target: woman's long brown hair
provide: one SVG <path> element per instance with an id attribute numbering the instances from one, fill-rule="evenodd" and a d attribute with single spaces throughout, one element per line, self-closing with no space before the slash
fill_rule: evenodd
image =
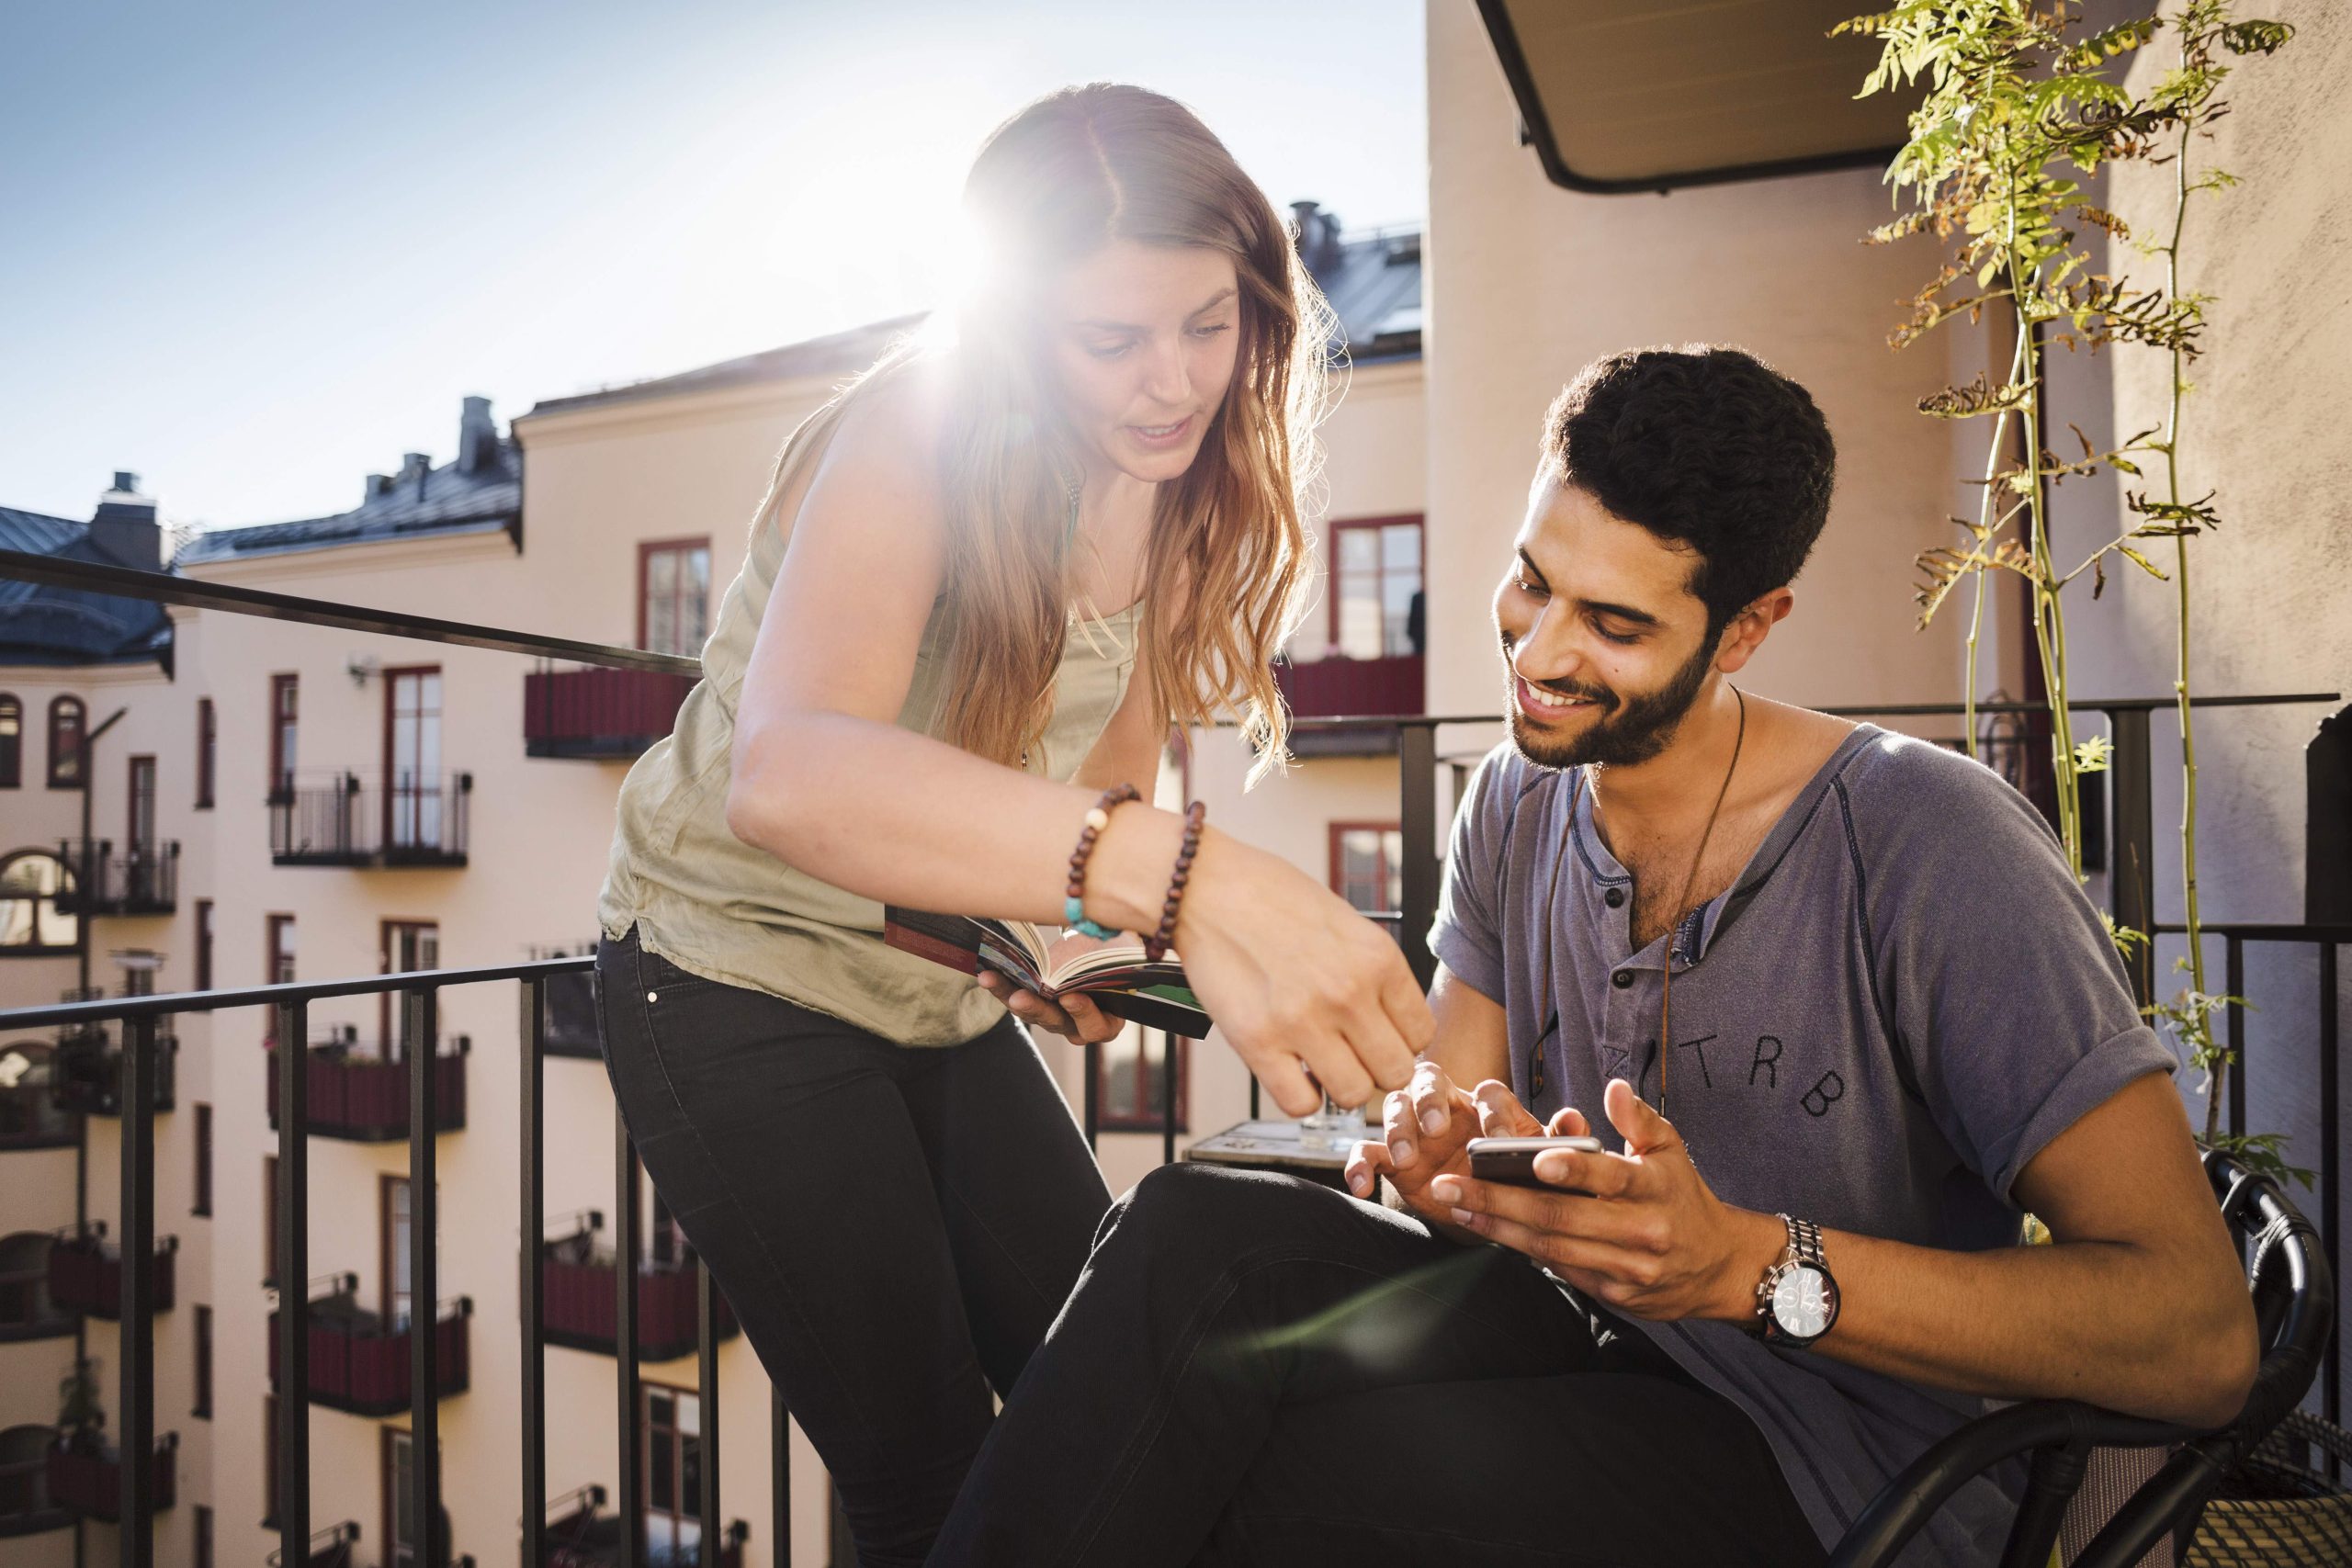
<path id="1" fill-rule="evenodd" d="M 1236 715 L 1259 758 L 1251 781 L 1283 762 L 1288 721 L 1270 664 L 1305 607 L 1309 551 L 1300 513 L 1320 468 L 1314 430 L 1325 406 L 1329 313 L 1270 202 L 1201 121 L 1175 100 L 1135 86 L 1098 84 L 1062 90 L 1029 105 L 991 133 L 968 175 L 964 201 L 988 261 L 983 279 L 962 304 L 945 364 L 950 394 L 941 477 L 948 524 L 943 628 L 953 670 L 945 737 L 964 750 L 1017 767 L 1048 726 L 1076 581 L 1068 519 L 1080 465 L 1054 399 L 1044 339 L 1045 288 L 1069 265 L 1115 238 L 1152 244 L 1212 246 L 1232 256 L 1241 300 L 1235 376 L 1190 468 L 1159 487 L 1146 558 L 1147 677 L 1160 714 L 1181 725 Z M 853 400 L 928 352 L 911 341 L 897 345 L 787 441 L 757 515 L 762 522 L 822 446 Z"/>

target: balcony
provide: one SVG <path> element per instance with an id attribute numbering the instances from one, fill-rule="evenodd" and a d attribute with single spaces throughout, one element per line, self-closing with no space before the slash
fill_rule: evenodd
<path id="1" fill-rule="evenodd" d="M 541 1535 L 538 1568 L 603 1568 L 621 1562 L 621 1521 L 618 1516 L 603 1512 L 608 1497 L 603 1485 L 590 1484 L 549 1502 L 548 1522 Z M 690 1568 L 699 1562 L 699 1526 L 695 1520 L 682 1521 L 675 1541 L 648 1540 L 634 1557 L 641 1568 Z M 720 1568 L 741 1568 L 750 1527 L 740 1518 L 729 1524 L 716 1559 Z"/>
<path id="2" fill-rule="evenodd" d="M 601 1060 L 601 1030 L 597 1015 L 594 972 L 579 971 L 548 976 L 542 987 L 542 1043 L 546 1055 Z M 533 960 L 594 956 L 594 942 L 569 948 L 559 946 L 531 951 Z"/>
<path id="3" fill-rule="evenodd" d="M 61 1111 L 110 1117 L 121 1115 L 120 1089 L 121 1051 L 101 1025 L 67 1026 L 62 1029 L 51 1060 L 51 1097 L 53 1108 Z M 160 1112 L 175 1109 L 176 1037 L 159 1033 L 155 1041 L 153 1109 Z M 96 992 L 85 998 L 69 996 L 68 999 L 96 999 Z"/>
<path id="4" fill-rule="evenodd" d="M 0 1049 L 0 1076 L 15 1073 L 14 1080 L 0 1088 L 0 1152 L 74 1147 L 79 1144 L 80 1124 L 75 1115 L 56 1106 L 51 1091 L 52 1048 L 45 1043 L 22 1043 Z M 12 1057 L 23 1059 L 29 1065 L 20 1070 L 8 1065 Z"/>
<path id="5" fill-rule="evenodd" d="M 361 868 L 461 867 L 467 863 L 469 805 L 474 780 L 469 773 L 394 773 L 389 781 L 364 782 L 359 774 L 345 770 L 309 782 L 298 776 L 270 795 L 272 861 L 280 866 L 334 866 Z"/>
<path id="6" fill-rule="evenodd" d="M 335 1276 L 333 1293 L 307 1302 L 310 1400 L 314 1404 L 375 1418 L 400 1414 L 411 1406 L 411 1325 L 404 1321 L 393 1325 L 357 1304 L 356 1275 Z M 469 1325 L 472 1313 L 471 1298 L 458 1297 L 441 1302 L 434 1324 L 438 1359 L 436 1396 L 446 1399 L 469 1388 Z M 278 1385 L 278 1311 L 269 1317 L 268 1375 L 273 1390 Z"/>
<path id="7" fill-rule="evenodd" d="M 590 1210 L 571 1235 L 542 1243 L 540 1258 L 543 1330 L 546 1343 L 605 1355 L 616 1355 L 616 1289 L 615 1255 L 596 1246 L 604 1216 Z M 640 1264 L 638 1279 L 638 1346 L 640 1358 L 648 1361 L 666 1360 L 694 1353 L 696 1348 L 697 1270 L 691 1255 L 681 1262 Z M 720 1293 L 714 1303 L 718 1338 L 732 1338 L 741 1331 L 733 1312 Z"/>
<path id="8" fill-rule="evenodd" d="M 361 1043 L 356 1027 L 342 1024 L 311 1040 L 308 1047 L 304 1126 L 311 1135 L 358 1142 L 405 1141 L 410 1132 L 409 1064 L 403 1042 Z M 470 1051 L 469 1036 L 445 1036 L 436 1045 L 434 1066 L 435 1133 L 461 1131 L 466 1120 L 467 1058 Z M 278 1100 L 278 1058 L 274 1045 L 269 1049 L 266 1077 L 270 1125 L 276 1129 Z"/>
<path id="9" fill-rule="evenodd" d="M 1424 658 L 1419 653 L 1364 659 L 1331 656 L 1306 663 L 1278 662 L 1274 667 L 1277 683 L 1296 719 L 1422 715 L 1424 711 Z M 1392 754 L 1397 748 L 1397 730 L 1374 725 L 1332 733 L 1303 732 L 1292 736 L 1293 751 L 1299 756 Z"/>
<path id="10" fill-rule="evenodd" d="M 70 870 L 69 881 L 53 897 L 59 913 L 84 916 L 156 916 L 172 914 L 176 909 L 176 887 L 181 845 L 175 840 L 131 844 L 123 854 L 116 854 L 111 840 L 61 841 L 58 857 Z"/>
<path id="11" fill-rule="evenodd" d="M 678 708 L 697 678 L 690 675 L 594 667 L 526 673 L 524 727 L 526 756 L 604 761 L 634 759 L 672 731 Z"/>
<path id="12" fill-rule="evenodd" d="M 69 1439 L 51 1448 L 46 1456 L 46 1485 L 50 1504 L 81 1518 L 117 1524 L 120 1520 L 121 1461 L 118 1451 L 94 1441 L 83 1446 Z M 178 1440 L 176 1433 L 164 1434 L 151 1457 L 150 1511 L 167 1509 L 175 1503 L 175 1461 Z"/>
<path id="13" fill-rule="evenodd" d="M 106 1224 L 98 1221 L 78 1234 L 61 1233 L 51 1243 L 48 1257 L 48 1291 L 51 1301 L 59 1309 L 115 1322 L 121 1316 L 122 1263 L 119 1249 L 106 1243 Z M 176 1236 L 157 1239 L 153 1274 L 153 1311 L 167 1311 L 175 1305 Z"/>

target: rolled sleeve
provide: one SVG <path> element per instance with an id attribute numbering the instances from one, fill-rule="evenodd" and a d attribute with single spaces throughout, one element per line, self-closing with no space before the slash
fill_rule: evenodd
<path id="1" fill-rule="evenodd" d="M 2011 1190 L 2019 1175 L 2043 1149 L 2081 1118 L 2133 1081 L 2151 1073 L 2173 1074 L 2178 1063 L 2151 1026 L 2140 1024 L 2110 1037 L 2079 1058 L 2047 1092 L 2007 1149 L 1988 1149 L 1988 1185 L 2006 1201 L 2016 1203 Z"/>

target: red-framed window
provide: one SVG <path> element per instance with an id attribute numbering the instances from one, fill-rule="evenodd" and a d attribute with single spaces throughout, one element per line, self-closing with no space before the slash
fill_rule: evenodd
<path id="1" fill-rule="evenodd" d="M 296 947 L 296 917 L 290 914 L 271 914 L 266 917 L 265 985 L 290 984 L 295 980 Z"/>
<path id="2" fill-rule="evenodd" d="M 152 857 L 157 836 L 156 760 L 152 754 L 128 757 L 126 837 L 130 852 L 135 857 Z"/>
<path id="3" fill-rule="evenodd" d="M 21 772 L 23 710 L 21 700 L 13 694 L 0 692 L 0 788 L 17 788 L 21 786 Z"/>
<path id="4" fill-rule="evenodd" d="M 1368 914 L 1397 911 L 1401 907 L 1402 833 L 1397 824 L 1390 822 L 1333 822 L 1329 829 L 1329 886 L 1356 910 Z"/>
<path id="5" fill-rule="evenodd" d="M 442 792 L 441 754 L 443 681 L 439 666 L 390 668 L 382 671 L 385 695 L 384 746 L 383 844 L 403 848 L 429 848 L 441 844 L 446 803 Z"/>
<path id="6" fill-rule="evenodd" d="M 644 649 L 697 658 L 707 635 L 710 568 L 709 540 L 706 538 L 641 542 L 639 547 L 638 641 Z"/>
<path id="7" fill-rule="evenodd" d="M 1363 659 L 1408 656 L 1421 652 L 1421 623 L 1416 605 L 1423 586 L 1423 520 L 1419 513 L 1336 522 L 1330 525 L 1329 632 L 1332 651 L 1339 656 Z"/>
<path id="8" fill-rule="evenodd" d="M 270 676 L 269 739 L 269 789 L 273 797 L 291 791 L 291 776 L 298 764 L 299 674 L 280 673 Z"/>
<path id="9" fill-rule="evenodd" d="M 384 975 L 437 968 L 439 964 L 437 922 L 408 919 L 387 919 L 379 921 L 379 973 Z M 388 1059 L 393 1053 L 400 1038 L 395 1030 L 401 1015 L 395 1011 L 395 994 L 390 991 L 379 993 L 379 1037 Z M 399 1000 L 406 1006 L 405 996 Z"/>
<path id="10" fill-rule="evenodd" d="M 197 709 L 197 757 L 195 809 L 211 809 L 215 804 L 218 740 L 216 710 L 212 700 L 207 697 L 198 699 Z"/>
<path id="11" fill-rule="evenodd" d="M 1176 1072 L 1175 1130 L 1181 1134 L 1188 1131 L 1189 1083 L 1189 1042 L 1159 1030 L 1148 1030 L 1132 1023 L 1102 1045 L 1098 1055 L 1097 1103 L 1099 1126 L 1105 1130 L 1158 1131 L 1161 1127 L 1167 1052 L 1174 1049 Z"/>
<path id="12" fill-rule="evenodd" d="M 699 1395 L 693 1390 L 649 1382 L 642 1383 L 641 1423 L 645 1468 L 640 1494 L 643 1498 L 645 1538 L 650 1553 L 655 1561 L 692 1561 L 702 1536 L 699 1511 L 702 1455 Z"/>
<path id="13" fill-rule="evenodd" d="M 51 700 L 48 714 L 48 787 L 54 789 L 80 788 L 84 775 L 84 741 L 86 716 L 85 705 L 78 698 L 62 694 Z"/>
<path id="14" fill-rule="evenodd" d="M 213 1415 L 213 1323 L 211 1307 L 197 1303 L 194 1307 L 194 1378 L 192 1417 L 209 1420 Z"/>
<path id="15" fill-rule="evenodd" d="M 264 1273 L 264 1287 L 275 1287 L 277 1280 L 277 1158 L 273 1153 L 262 1156 L 263 1193 L 262 1197 Z M 269 1515 L 275 1517 L 275 1486 L 277 1469 L 275 1459 L 276 1421 L 272 1419 L 265 1428 L 271 1444 L 271 1462 L 268 1469 L 268 1480 L 271 1487 Z"/>
<path id="16" fill-rule="evenodd" d="M 200 991 L 212 989 L 215 935 L 214 902 L 209 899 L 197 899 L 193 908 L 194 950 L 193 958 L 194 987 Z"/>
<path id="17" fill-rule="evenodd" d="M 195 1130 L 192 1179 L 193 1194 L 191 1214 L 209 1217 L 212 1213 L 213 1132 L 212 1107 L 209 1103 L 198 1102 L 194 1105 Z M 209 1399 L 202 1402 L 209 1406 Z"/>

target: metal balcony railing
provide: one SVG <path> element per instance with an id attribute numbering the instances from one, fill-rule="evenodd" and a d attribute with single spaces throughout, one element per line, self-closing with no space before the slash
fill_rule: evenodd
<path id="1" fill-rule="evenodd" d="M 597 1014 L 594 975 L 592 971 L 550 975 L 543 987 L 545 1016 L 543 1023 L 545 1044 L 548 1055 L 602 1060 L 601 1028 Z M 569 946 L 561 945 L 531 949 L 533 959 L 594 957 L 595 944 L 592 942 Z"/>
<path id="2" fill-rule="evenodd" d="M 589 667 L 564 671 L 546 670 L 526 673 L 524 722 L 526 752 L 530 757 L 594 760 L 631 760 L 671 733 L 678 709 L 698 677 L 687 674 Z"/>
<path id="3" fill-rule="evenodd" d="M 32 1060 L 32 1066 L 12 1085 L 0 1089 L 0 1152 L 72 1147 L 79 1143 L 81 1123 L 76 1114 L 57 1105 L 51 1092 L 50 1075 L 52 1046 L 40 1042 L 38 1054 L 0 1044 L 0 1057 L 6 1057 L 14 1050 Z"/>
<path id="4" fill-rule="evenodd" d="M 106 1241 L 106 1222 L 95 1221 L 78 1230 L 62 1230 L 50 1244 L 48 1258 L 48 1292 L 56 1308 L 106 1320 L 120 1320 L 123 1269 L 119 1251 Z M 164 1236 L 156 1243 L 151 1312 L 168 1311 L 175 1305 L 177 1237 Z"/>
<path id="5" fill-rule="evenodd" d="M 153 1092 L 169 1059 L 159 1040 L 166 1021 L 179 1012 L 259 1005 L 274 1010 L 273 1038 L 307 1041 L 308 1009 L 321 999 L 393 993 L 401 998 L 409 1098 L 410 1283 L 418 1301 L 437 1299 L 435 1134 L 443 1121 L 432 1040 L 443 989 L 509 981 L 520 983 L 518 1233 L 545 1235 L 544 1088 L 549 982 L 593 970 L 584 956 L 486 968 L 437 971 L 174 996 L 110 998 L 0 1012 L 0 1037 L 22 1028 L 119 1023 L 115 1102 L 129 1107 L 120 1137 L 123 1254 L 120 1440 L 127 1452 L 153 1444 Z M 1 549 L 0 576 L 339 628 L 687 677 L 695 661 Z M 1393 732 L 1400 766 L 1401 908 L 1384 915 L 1425 985 L 1434 965 L 1425 943 L 1439 888 L 1438 730 L 1475 723 L 1491 733 L 1494 718 L 1391 714 L 1300 721 L 1300 736 L 1350 729 Z M 2154 930 L 2154 815 L 2148 723 L 2170 698 L 2077 703 L 2077 712 L 2104 714 L 2115 757 L 2106 776 L 2115 872 L 2109 877 L 2112 911 L 2120 922 Z M 311 1314 L 279 1313 L 273 1316 L 273 1373 L 289 1396 L 278 1400 L 278 1562 L 311 1562 L 309 1414 L 319 1371 L 337 1376 L 337 1345 L 319 1342 Z M 611 1269 L 616 1369 L 617 1520 L 630 1539 L 623 1560 L 645 1563 L 646 1432 L 639 1421 L 645 1296 L 640 1269 Z M 540 1269 L 520 1269 L 521 1562 L 544 1562 L 549 1541 L 546 1463 L 547 1291 Z M 2299 927 L 2211 929 L 2226 939 L 2310 942 L 2321 952 L 2320 1041 L 2326 1110 L 2318 1142 L 2325 1249 L 2340 1278 L 2343 1265 L 2335 1198 L 2342 1182 L 2335 1101 L 2338 952 L 2352 937 L 2351 921 Z M 307 1137 L 311 1100 L 308 1051 L 288 1053 L 277 1081 L 276 1256 L 281 1279 L 302 1280 L 309 1270 Z M 438 1404 L 443 1366 L 465 1354 L 438 1332 L 405 1336 L 413 1517 L 435 1517 L 441 1495 Z M 723 1299 L 697 1263 L 694 1317 L 703 1446 L 695 1518 L 718 1520 L 721 1453 L 717 1360 Z M 614 1126 L 614 1254 L 643 1255 L 637 1155 L 617 1115 Z M 786 1411 L 771 1392 L 768 1494 L 775 1564 L 790 1564 Z M 123 1468 L 123 1568 L 153 1568 L 150 1473 Z M 1088 1047 L 1083 1121 L 1091 1143 L 1098 1134 L 1099 1047 Z M 1962 708 L 1943 704 L 1882 706 L 1857 716 L 1955 719 Z M 2199 708 L 2340 701 L 2332 694 L 2200 698 Z M 2323 1384 L 2326 1414 L 2337 1416 L 2343 1369 L 2333 1349 Z M 1174 1110 L 1179 1053 L 1164 1053 L 1162 1106 Z M 1984 704 L 1979 713 L 2032 723 L 2031 705 Z M 426 1543 L 416 1568 L 445 1568 L 446 1547 Z M 1162 1156 L 1174 1157 L 1173 1115 L 1161 1122 Z M 722 1540 L 715 1534 L 702 1541 L 701 1561 L 715 1563 Z M 347 1555 L 355 1526 L 326 1548 Z M 2147 994 L 2146 962 L 2134 977 Z"/>
<path id="6" fill-rule="evenodd" d="M 78 1517 L 119 1524 L 124 1490 L 120 1451 L 96 1442 L 78 1447 L 68 1438 L 51 1448 L 45 1459 L 47 1493 L 50 1503 Z M 169 1508 L 175 1503 L 177 1433 L 166 1433 L 152 1450 L 146 1501 L 151 1512 Z"/>
<path id="7" fill-rule="evenodd" d="M 26 1231 L 0 1236 L 0 1343 L 74 1336 L 79 1325 L 75 1314 L 51 1299 L 49 1253 L 52 1237 L 44 1233 Z"/>
<path id="8" fill-rule="evenodd" d="M 438 1303 L 430 1334 L 415 1334 L 413 1321 L 390 1322 L 357 1303 L 356 1274 L 337 1275 L 328 1294 L 308 1298 L 304 1309 L 309 1402 L 369 1417 L 393 1416 L 413 1405 L 415 1390 L 431 1389 L 438 1399 L 464 1393 L 469 1388 L 469 1325 L 473 1308 L 470 1297 L 454 1297 Z M 280 1388 L 281 1319 L 284 1314 L 282 1292 L 280 1307 L 270 1314 L 269 1375 L 273 1389 Z M 425 1371 L 416 1373 L 417 1350 L 428 1341 L 433 1347 Z"/>
<path id="9" fill-rule="evenodd" d="M 622 1529 L 619 1517 L 603 1512 L 608 1497 L 605 1486 L 592 1483 L 573 1490 L 552 1501 L 540 1540 L 539 1568 L 616 1568 L 622 1562 Z M 741 1519 L 733 1521 L 718 1540 L 715 1558 L 702 1557 L 698 1531 L 693 1540 L 673 1547 L 652 1542 L 635 1560 L 640 1568 L 685 1568 L 699 1562 L 715 1562 L 718 1568 L 741 1568 L 748 1526 Z"/>
<path id="10" fill-rule="evenodd" d="M 397 772 L 379 776 L 345 770 L 317 775 L 295 774 L 281 782 L 269 797 L 272 853 L 275 864 L 355 867 L 461 867 L 467 863 L 471 773 Z"/>
<path id="11" fill-rule="evenodd" d="M 294 1553 L 295 1560 L 305 1568 L 352 1568 L 355 1546 L 361 1535 L 361 1528 L 356 1521 L 344 1521 L 309 1535 Z M 287 1560 L 288 1548 L 282 1540 L 280 1547 L 265 1557 L 266 1568 L 280 1568 Z"/>
<path id="12" fill-rule="evenodd" d="M 71 874 L 53 899 L 59 913 L 81 916 L 165 916 L 175 911 L 181 845 L 175 840 L 130 844 L 118 855 L 111 840 L 68 840 L 60 842 L 59 856 Z"/>
<path id="13" fill-rule="evenodd" d="M 548 1344 L 609 1355 L 617 1348 L 616 1255 L 598 1242 L 604 1226 L 603 1212 L 592 1210 L 582 1215 L 570 1234 L 541 1243 L 539 1258 L 544 1336 Z M 675 1263 L 647 1260 L 639 1264 L 638 1352 L 645 1361 L 669 1361 L 695 1351 L 697 1343 L 698 1268 L 690 1255 Z M 712 1331 L 720 1338 L 736 1337 L 741 1328 L 722 1294 L 718 1297 Z"/>
<path id="14" fill-rule="evenodd" d="M 308 1047 L 311 1135 L 358 1142 L 396 1142 L 407 1139 L 410 1122 L 406 1043 L 397 1040 L 362 1043 L 355 1026 L 338 1025 L 313 1038 Z M 466 1123 L 467 1061 L 471 1050 L 471 1038 L 463 1034 L 440 1038 L 433 1055 L 439 1133 L 461 1131 Z M 278 1053 L 274 1044 L 268 1048 L 266 1079 L 272 1127 L 277 1122 Z"/>
<path id="15" fill-rule="evenodd" d="M 1333 655 L 1305 662 L 1278 662 L 1274 667 L 1276 682 L 1295 719 L 1333 718 L 1350 715 L 1419 716 L 1425 712 L 1425 659 L 1419 653 L 1366 658 Z M 1394 729 L 1362 728 L 1300 733 L 1296 748 L 1301 755 L 1394 749 Z"/>

